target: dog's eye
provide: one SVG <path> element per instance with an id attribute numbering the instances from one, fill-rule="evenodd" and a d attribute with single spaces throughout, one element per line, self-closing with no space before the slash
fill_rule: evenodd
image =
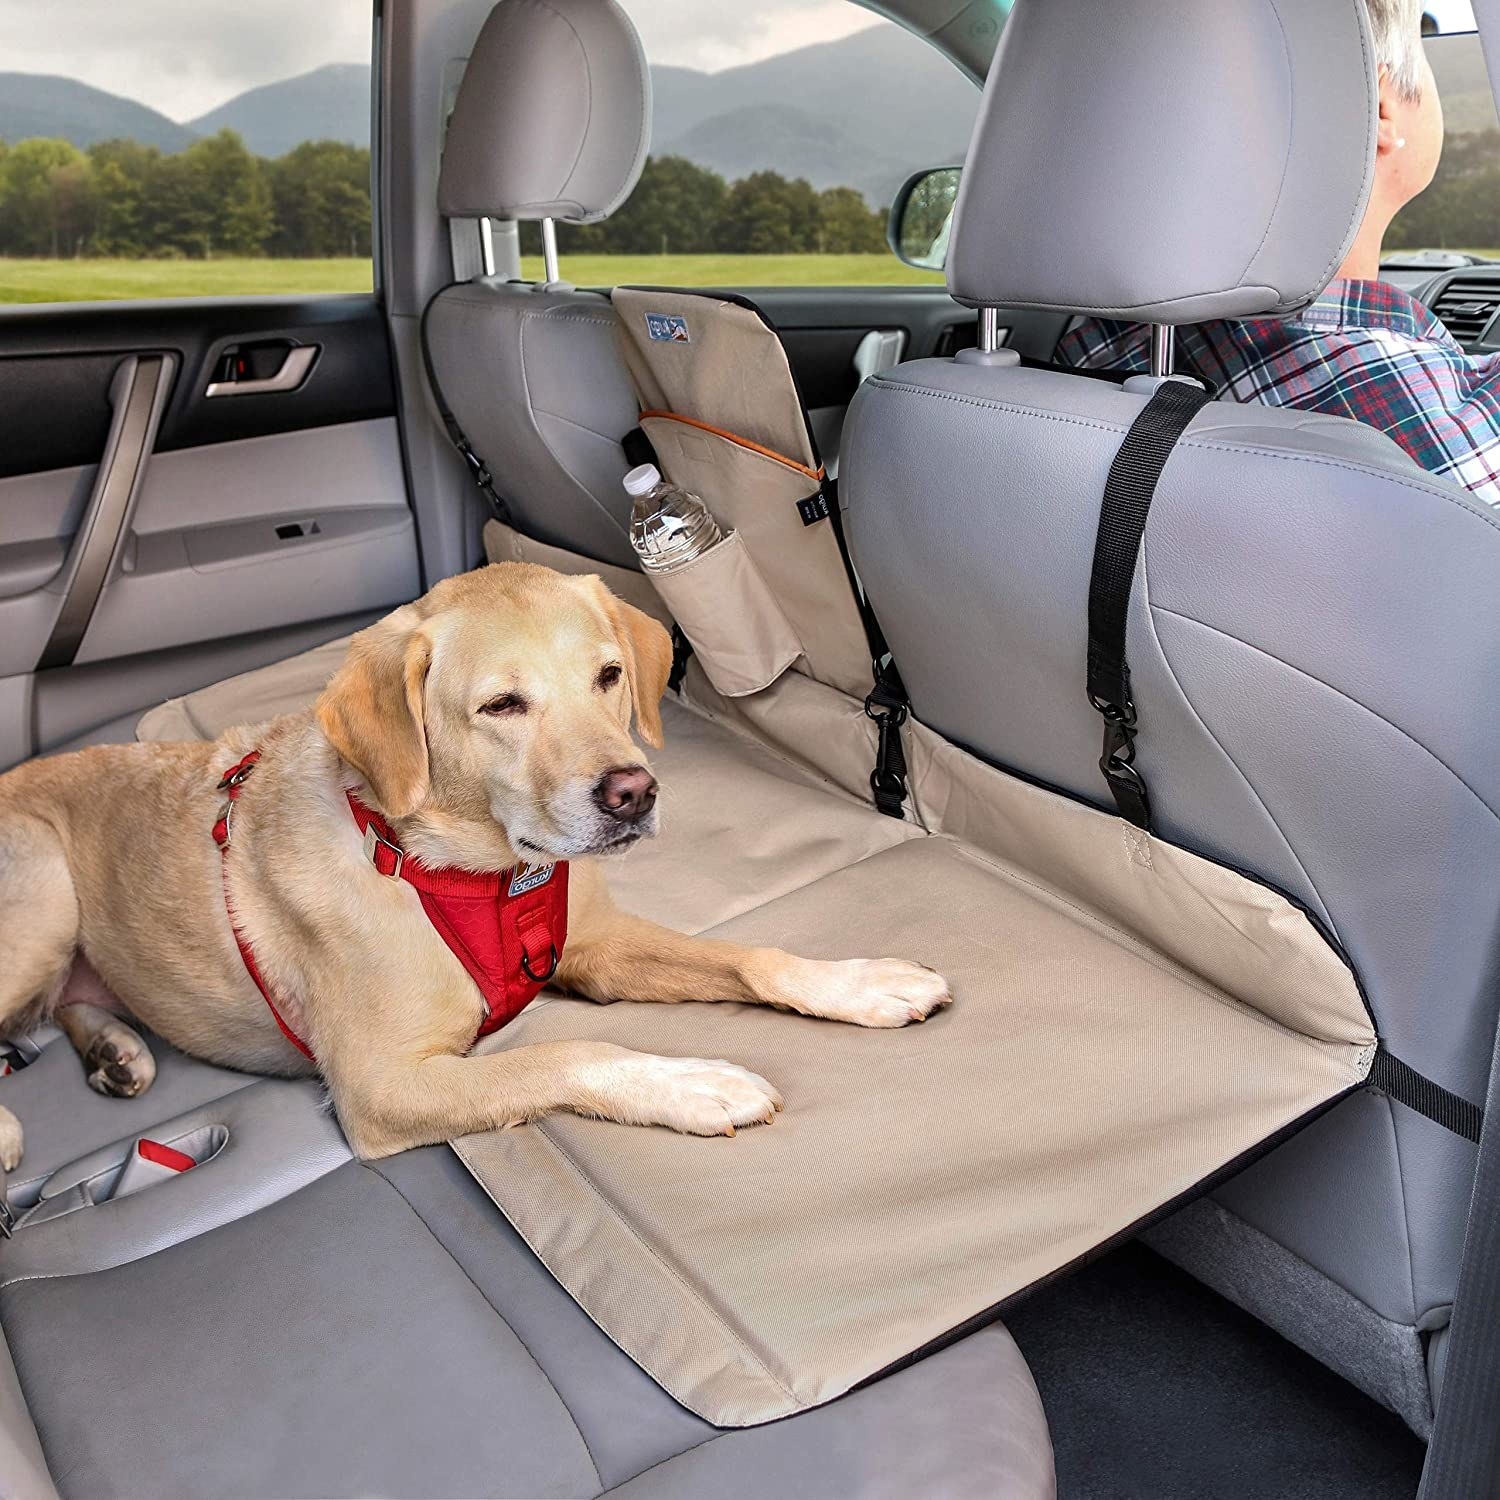
<path id="1" fill-rule="evenodd" d="M 619 663 L 611 663 L 602 668 L 597 679 L 597 686 L 604 691 L 611 688 L 619 682 L 623 674 L 623 669 Z"/>
<path id="2" fill-rule="evenodd" d="M 526 713 L 528 705 L 524 698 L 514 693 L 506 693 L 482 705 L 478 711 L 482 714 L 492 716 L 517 716 Z"/>

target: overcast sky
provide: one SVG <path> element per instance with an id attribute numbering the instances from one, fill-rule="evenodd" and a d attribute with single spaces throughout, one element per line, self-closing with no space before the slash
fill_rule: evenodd
<path id="1" fill-rule="evenodd" d="M 367 62 L 370 48 L 370 0 L 0 0 L 0 70 L 62 74 L 144 103 L 178 121 L 193 119 L 248 88 L 303 73 L 329 62 Z M 641 30 L 650 60 L 715 70 L 845 35 L 877 20 L 847 0 L 626 0 L 626 7 Z"/>

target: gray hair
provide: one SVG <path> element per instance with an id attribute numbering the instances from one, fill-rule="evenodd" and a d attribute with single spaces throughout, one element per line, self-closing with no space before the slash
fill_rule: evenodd
<path id="1" fill-rule="evenodd" d="M 1386 67 L 1391 81 L 1403 98 L 1413 102 L 1421 97 L 1421 25 L 1423 0 L 1365 0 L 1378 62 Z"/>

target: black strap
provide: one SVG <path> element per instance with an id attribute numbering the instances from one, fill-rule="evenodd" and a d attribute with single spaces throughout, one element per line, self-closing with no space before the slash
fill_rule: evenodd
<path id="1" fill-rule="evenodd" d="M 1091 702 L 1104 718 L 1104 738 L 1100 766 L 1121 815 L 1142 829 L 1151 826 L 1146 785 L 1134 765 L 1137 722 L 1126 655 L 1126 628 L 1133 579 L 1148 513 L 1162 472 L 1179 438 L 1201 407 L 1213 398 L 1207 391 L 1183 381 L 1163 381 L 1133 422 L 1111 464 L 1102 502 L 1092 568 L 1088 615 L 1087 691 Z"/>
<path id="2" fill-rule="evenodd" d="M 449 438 L 468 468 L 472 479 L 499 519 L 508 524 L 514 524 L 507 505 L 496 489 L 491 472 L 470 444 L 442 393 L 430 352 L 427 327 L 429 315 L 438 298 L 449 288 L 444 287 L 428 303 L 419 322 L 419 337 L 426 376 L 435 406 Z"/>
<path id="3" fill-rule="evenodd" d="M 1376 1054 L 1367 1083 L 1460 1137 L 1475 1143 L 1480 1142 L 1485 1113 L 1482 1108 L 1435 1083 L 1381 1047 Z"/>
<path id="4" fill-rule="evenodd" d="M 847 541 L 835 479 L 825 478 L 822 491 L 871 656 L 873 685 L 864 703 L 865 713 L 877 724 L 877 760 L 870 777 L 873 800 L 879 813 L 903 820 L 904 806 L 908 794 L 907 769 L 900 729 L 910 715 L 909 698 L 878 621 L 855 570 Z"/>

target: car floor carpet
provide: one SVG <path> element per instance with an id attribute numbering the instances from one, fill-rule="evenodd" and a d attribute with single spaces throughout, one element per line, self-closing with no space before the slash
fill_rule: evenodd
<path id="1" fill-rule="evenodd" d="M 1033 1372 L 1052 1430 L 1060 1500 L 1191 1500 L 1230 1495 L 1250 1500 L 1413 1500 L 1425 1449 L 1403 1422 L 1293 1345 L 1141 1245 L 1129 1244 L 1076 1273 L 1044 1288 L 1007 1312 L 1006 1322 Z"/>

